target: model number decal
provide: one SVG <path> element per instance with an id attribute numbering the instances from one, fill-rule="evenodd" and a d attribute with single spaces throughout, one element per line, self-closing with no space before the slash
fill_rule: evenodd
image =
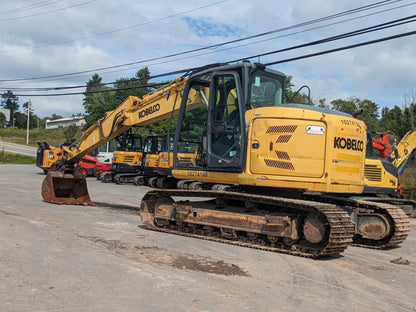
<path id="1" fill-rule="evenodd" d="M 140 111 L 139 112 L 139 118 L 142 118 L 154 113 L 160 110 L 160 104 L 156 104 L 152 106 L 144 109 Z"/>
<path id="2" fill-rule="evenodd" d="M 203 171 L 187 171 L 187 175 L 191 177 L 208 177 L 208 173 Z"/>
<path id="3" fill-rule="evenodd" d="M 334 137 L 334 148 L 351 150 L 358 151 L 363 151 L 364 149 L 364 142 L 361 140 L 347 138 L 341 137 Z"/>

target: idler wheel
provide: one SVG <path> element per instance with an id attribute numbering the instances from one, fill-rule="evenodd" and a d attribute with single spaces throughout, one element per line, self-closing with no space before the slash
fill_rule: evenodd
<path id="1" fill-rule="evenodd" d="M 316 244 L 317 244 L 323 241 L 327 236 L 327 228 L 325 223 L 316 216 L 312 215 L 311 215 L 306 218 L 306 219 L 303 226 L 303 234 L 305 239 L 311 243 Z"/>

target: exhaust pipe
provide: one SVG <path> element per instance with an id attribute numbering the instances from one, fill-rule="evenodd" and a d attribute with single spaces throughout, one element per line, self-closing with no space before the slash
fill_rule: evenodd
<path id="1" fill-rule="evenodd" d="M 41 194 L 44 201 L 56 204 L 65 204 L 88 205 L 94 206 L 95 204 L 91 200 L 89 196 L 85 177 L 81 176 L 76 176 L 70 173 L 65 173 L 58 171 L 49 170 L 42 184 Z"/>

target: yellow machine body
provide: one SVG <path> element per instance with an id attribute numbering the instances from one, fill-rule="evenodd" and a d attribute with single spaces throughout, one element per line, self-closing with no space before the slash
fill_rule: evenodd
<path id="1" fill-rule="evenodd" d="M 383 165 L 389 161 L 378 158 L 369 158 L 365 160 L 365 168 L 364 170 L 365 174 L 364 176 L 365 192 L 370 193 L 388 194 L 392 194 L 396 193 L 399 183 L 397 173 L 397 171 L 394 167 L 390 172 L 386 170 L 385 166 Z M 392 167 L 392 165 L 389 166 Z"/>
<path id="2" fill-rule="evenodd" d="M 363 189 L 366 125 L 361 121 L 344 115 L 328 114 L 303 107 L 289 105 L 280 107 L 268 107 L 253 109 L 246 112 L 245 117 L 247 128 L 247 145 L 245 166 L 243 172 L 237 173 L 191 170 L 173 170 L 173 176 L 179 179 L 195 179 L 207 182 L 283 188 L 292 188 L 312 191 L 342 193 L 361 193 Z"/>
<path id="3" fill-rule="evenodd" d="M 392 163 L 395 167 L 399 169 L 399 175 L 403 171 L 404 167 L 416 148 L 416 133 L 415 129 L 410 131 L 409 130 L 392 151 L 390 157 L 392 159 Z"/>
<path id="4" fill-rule="evenodd" d="M 399 188 L 400 184 L 399 181 L 399 177 L 413 154 L 416 147 L 416 131 L 412 130 L 405 134 L 405 135 L 400 141 L 392 150 L 388 158 L 388 160 L 380 157 L 369 157 L 365 159 L 365 166 L 364 185 L 365 183 L 364 193 L 384 195 L 382 194 L 394 195 L 398 194 L 402 191 Z"/>
<path id="5" fill-rule="evenodd" d="M 38 142 L 39 147 L 38 151 L 37 160 L 37 166 L 42 169 L 46 172 L 52 168 L 62 156 L 62 149 L 48 144 L 44 142 Z"/>
<path id="6" fill-rule="evenodd" d="M 143 153 L 141 152 L 127 151 L 114 151 L 113 154 L 113 164 L 127 164 L 134 167 L 138 167 L 142 166 Z"/>
<path id="7" fill-rule="evenodd" d="M 208 152 L 202 148 L 206 143 L 202 137 L 185 142 L 185 136 L 178 134 L 179 124 L 176 129 L 172 176 L 178 179 L 194 180 L 204 182 L 302 190 L 333 193 L 362 193 L 364 186 L 364 168 L 366 129 L 364 122 L 356 119 L 350 115 L 331 110 L 320 109 L 312 106 L 282 103 L 284 79 L 284 75 L 278 72 L 278 75 L 259 67 L 259 75 L 252 78 L 251 99 L 246 99 L 251 107 L 244 109 L 245 113 L 238 115 L 238 126 L 232 127 L 223 123 L 218 124 L 209 117 L 206 125 L 196 125 L 201 129 L 205 128 L 212 132 L 219 127 L 218 137 L 234 136 L 238 149 L 224 156 L 205 161 L 205 155 L 212 156 L 209 143 Z M 253 71 L 256 66 L 244 64 L 221 66 L 217 69 L 201 71 L 191 78 L 180 78 L 142 98 L 130 96 L 114 110 L 106 113 L 105 116 L 83 133 L 80 139 L 70 147 L 63 146 L 64 159 L 69 163 L 75 163 L 85 154 L 112 139 L 134 126 L 144 126 L 177 115 L 181 118 L 194 110 L 194 118 L 205 116 L 204 110 L 218 117 L 231 117 L 236 110 L 236 104 L 242 107 L 248 83 L 249 71 Z M 161 155 L 145 157 L 144 167 L 157 167 Z M 235 167 L 223 165 L 232 158 L 232 153 L 238 153 L 239 165 Z M 193 144 L 197 146 L 187 154 L 195 154 L 195 161 L 191 155 L 182 157 L 182 149 Z M 269 99 L 266 95 L 271 83 L 275 94 Z M 224 112 L 214 112 L 220 104 L 228 106 Z M 255 99 L 267 100 L 267 106 L 253 100 Z M 187 137 L 195 137 L 196 133 L 188 132 Z M 218 100 L 211 99 L 218 96 Z"/>

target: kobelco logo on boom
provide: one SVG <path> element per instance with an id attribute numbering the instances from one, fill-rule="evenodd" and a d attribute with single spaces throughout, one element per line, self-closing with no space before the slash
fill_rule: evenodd
<path id="1" fill-rule="evenodd" d="M 152 106 L 142 110 L 137 114 L 139 114 L 139 118 L 142 118 L 154 113 L 160 110 L 160 104 L 156 104 Z"/>
<path id="2" fill-rule="evenodd" d="M 364 142 L 361 140 L 347 138 L 341 137 L 334 137 L 334 148 L 343 149 L 345 149 L 357 151 L 363 151 L 364 147 Z"/>

